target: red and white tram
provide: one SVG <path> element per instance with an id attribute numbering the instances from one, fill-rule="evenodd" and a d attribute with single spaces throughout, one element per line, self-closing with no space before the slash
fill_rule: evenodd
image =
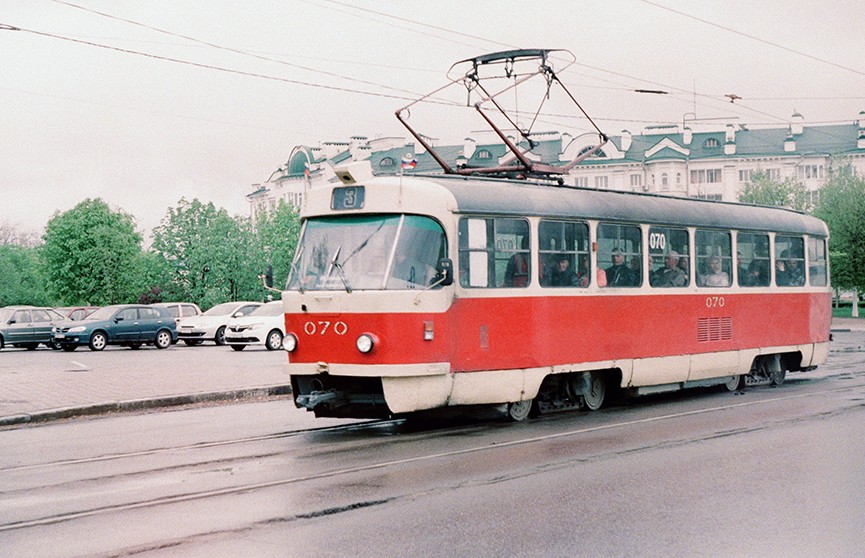
<path id="1" fill-rule="evenodd" d="M 562 187 L 561 176 L 608 141 L 598 129 L 599 143 L 563 166 L 543 165 L 529 153 L 536 145 L 529 130 L 519 128 L 503 102 L 515 86 L 536 78 L 542 80 L 545 101 L 559 81 L 551 65 L 568 52 L 521 49 L 467 59 L 468 71 L 450 84 L 483 97 L 473 106 L 513 154 L 492 168 L 452 168 L 406 121 L 407 109 L 396 112 L 399 120 L 441 166 L 445 175 L 376 177 L 356 182 L 348 170 L 337 172 L 344 184 L 310 191 L 305 197 L 300 241 L 283 300 L 287 334 L 284 340 L 295 405 L 329 417 L 384 417 L 449 406 L 505 403 L 511 418 L 571 408 L 599 409 L 610 391 L 638 394 L 717 384 L 735 390 L 746 384 L 782 382 L 787 371 L 810 370 L 828 356 L 831 300 L 827 256 L 827 226 L 818 219 L 789 210 L 641 194 Z M 499 66 L 515 84 L 494 92 L 481 84 L 482 74 Z M 491 106 L 523 138 L 518 145 L 491 117 Z M 479 172 L 499 178 L 477 178 Z"/>
<path id="2" fill-rule="evenodd" d="M 784 209 L 608 191 L 556 187 L 544 183 L 435 175 L 379 178 L 309 192 L 302 220 L 302 233 L 287 290 L 282 295 L 286 314 L 288 365 L 295 404 L 323 417 L 384 417 L 455 405 L 507 404 L 510 417 L 520 420 L 533 411 L 600 407 L 609 391 L 621 389 L 634 394 L 717 384 L 736 390 L 745 383 L 782 383 L 786 372 L 809 370 L 825 361 L 829 348 L 831 301 L 827 260 L 827 227 L 816 218 Z"/>

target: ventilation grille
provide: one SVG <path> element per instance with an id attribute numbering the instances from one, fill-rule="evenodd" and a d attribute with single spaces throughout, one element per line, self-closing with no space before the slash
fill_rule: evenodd
<path id="1" fill-rule="evenodd" d="M 698 318 L 697 338 L 698 342 L 726 341 L 732 339 L 732 334 L 733 330 L 731 317 L 712 317 L 708 318 Z"/>

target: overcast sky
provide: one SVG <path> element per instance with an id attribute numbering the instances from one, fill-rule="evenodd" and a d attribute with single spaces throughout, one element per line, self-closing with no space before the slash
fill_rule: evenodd
<path id="1" fill-rule="evenodd" d="M 623 128 L 638 134 L 646 125 L 681 121 L 690 112 L 705 123 L 783 126 L 797 110 L 807 123 L 851 123 L 865 107 L 865 27 L 860 0 L 807 1 L 795 0 L 699 2 L 671 0 L 555 1 L 286 0 L 208 1 L 166 0 L 0 0 L 0 24 L 21 30 L 0 29 L 0 224 L 40 233 L 55 211 L 66 211 L 88 197 L 99 197 L 133 215 L 144 237 L 182 197 L 210 201 L 234 214 L 248 214 L 245 195 L 287 160 L 293 145 L 345 140 L 350 136 L 408 136 L 392 114 L 412 97 L 438 88 L 452 62 L 486 53 L 514 48 L 559 48 L 571 50 L 579 60 L 561 78 L 604 132 L 616 136 Z M 465 132 L 456 125 L 429 132 L 444 143 L 461 143 Z M 578 134 L 586 128 L 574 121 L 547 122 L 547 127 Z M 668 95 L 638 94 L 633 89 L 664 90 Z M 742 97 L 732 105 L 725 94 Z"/>

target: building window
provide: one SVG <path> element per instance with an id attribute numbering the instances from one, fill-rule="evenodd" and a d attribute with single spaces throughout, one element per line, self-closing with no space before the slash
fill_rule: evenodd
<path id="1" fill-rule="evenodd" d="M 722 201 L 722 194 L 698 194 L 691 197 L 695 199 L 700 199 L 712 201 Z"/>
<path id="2" fill-rule="evenodd" d="M 662 173 L 661 178 L 661 186 L 662 190 L 669 190 L 669 182 L 667 173 Z"/>
<path id="3" fill-rule="evenodd" d="M 595 183 L 595 187 L 599 189 L 604 189 L 608 188 L 608 177 L 606 176 L 597 176 L 594 181 Z"/>
<path id="4" fill-rule="evenodd" d="M 739 178 L 739 183 L 749 183 L 752 179 L 753 170 L 748 169 L 746 170 L 738 170 Z"/>
<path id="5" fill-rule="evenodd" d="M 642 175 L 640 174 L 631 174 L 630 177 L 630 184 L 632 188 L 636 189 L 642 187 Z"/>
<path id="6" fill-rule="evenodd" d="M 677 173 L 676 176 L 676 185 L 679 186 L 682 184 L 682 177 L 681 173 Z"/>
<path id="7" fill-rule="evenodd" d="M 780 180 L 781 176 L 781 169 L 777 168 L 770 168 L 772 169 L 767 169 L 766 172 L 767 177 L 771 180 Z"/>
<path id="8" fill-rule="evenodd" d="M 575 186 L 580 187 L 587 188 L 588 186 L 588 177 L 576 177 L 575 180 Z"/>
<path id="9" fill-rule="evenodd" d="M 492 154 L 489 150 L 483 149 L 482 149 L 477 152 L 476 157 L 478 159 L 490 159 L 492 158 Z"/>
<path id="10" fill-rule="evenodd" d="M 801 165 L 797 167 L 798 171 L 798 175 L 799 179 L 820 179 L 824 178 L 824 169 L 823 165 L 811 164 L 806 165 Z"/>
<path id="11" fill-rule="evenodd" d="M 393 158 L 389 157 L 385 157 L 379 162 L 379 166 L 382 168 L 391 168 L 395 166 L 395 161 Z"/>
<path id="12" fill-rule="evenodd" d="M 709 138 L 704 141 L 703 146 L 705 148 L 716 148 L 720 147 L 720 143 L 718 139 L 714 138 Z"/>
<path id="13" fill-rule="evenodd" d="M 722 169 L 707 169 L 705 170 L 692 170 L 690 177 L 692 184 L 711 183 L 721 183 Z"/>

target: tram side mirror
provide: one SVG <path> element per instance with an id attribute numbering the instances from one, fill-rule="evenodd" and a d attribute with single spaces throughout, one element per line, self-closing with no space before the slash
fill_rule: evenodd
<path id="1" fill-rule="evenodd" d="M 437 268 L 437 273 L 436 282 L 443 286 L 450 286 L 453 282 L 453 264 L 451 259 L 447 258 L 441 258 L 438 263 Z"/>

